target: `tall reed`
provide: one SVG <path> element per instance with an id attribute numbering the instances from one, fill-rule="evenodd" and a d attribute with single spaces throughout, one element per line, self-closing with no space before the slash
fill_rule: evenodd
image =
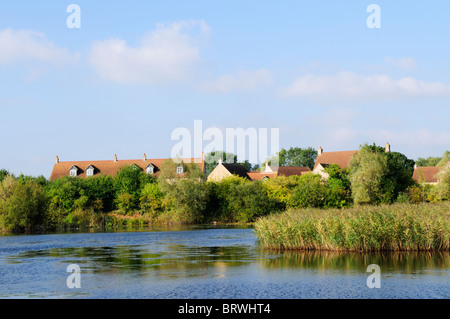
<path id="1" fill-rule="evenodd" d="M 275 214 L 259 219 L 255 224 L 255 232 L 262 247 L 270 249 L 285 250 L 320 250 L 345 251 L 448 251 L 450 247 L 450 201 L 440 203 L 408 204 L 399 204 L 380 206 L 363 206 L 346 209 L 332 209 L 328 210 L 318 209 L 302 209 L 292 210 L 279 214 Z"/>

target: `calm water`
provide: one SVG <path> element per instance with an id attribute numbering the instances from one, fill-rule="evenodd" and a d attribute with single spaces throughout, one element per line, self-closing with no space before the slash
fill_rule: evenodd
<path id="1" fill-rule="evenodd" d="M 416 298 L 425 299 L 450 297 L 450 257 L 448 253 L 360 254 L 314 253 L 280 253 L 263 251 L 259 249 L 252 229 L 232 228 L 227 229 L 196 227 L 187 227 L 182 230 L 40 235 L 26 236 L 0 236 L 0 298 L 186 298 L 190 299 L 199 298 L 299 299 L 306 298 Z M 369 274 L 366 270 L 369 264 L 378 264 L 381 268 L 381 289 L 369 289 L 366 284 Z M 81 288 L 68 289 L 66 282 L 68 275 L 67 266 L 71 264 L 78 264 L 81 269 Z"/>

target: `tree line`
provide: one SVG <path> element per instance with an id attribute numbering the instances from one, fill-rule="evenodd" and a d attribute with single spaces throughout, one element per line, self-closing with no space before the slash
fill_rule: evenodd
<path id="1" fill-rule="evenodd" d="M 158 223 L 206 223 L 210 222 L 233 223 L 252 223 L 259 217 L 284 211 L 290 208 L 345 208 L 357 205 L 375 205 L 387 203 L 404 202 L 412 203 L 450 200 L 450 160 L 446 152 L 439 163 L 441 169 L 440 184 L 436 186 L 418 184 L 413 181 L 414 162 L 400 153 L 385 153 L 384 148 L 374 145 L 364 145 L 354 157 L 349 168 L 342 169 L 337 165 L 330 165 L 324 169 L 330 178 L 325 179 L 315 173 L 299 176 L 279 177 L 264 181 L 250 181 L 241 177 L 233 176 L 217 182 L 206 181 L 207 176 L 196 164 L 184 164 L 184 177 L 177 176 L 175 168 L 178 164 L 170 160 L 163 164 L 158 178 L 147 174 L 136 166 L 125 166 L 114 176 L 100 175 L 83 179 L 71 177 L 64 177 L 50 182 L 43 177 L 15 176 L 4 170 L 0 170 L 0 229 L 15 232 L 55 231 L 76 228 L 98 227 L 103 229 L 113 227 L 125 221 L 136 221 L 153 224 Z M 280 153 L 280 165 L 312 166 L 313 150 L 296 148 Z M 221 157 L 224 153 L 207 155 Z M 212 171 L 215 162 L 207 170 Z"/>

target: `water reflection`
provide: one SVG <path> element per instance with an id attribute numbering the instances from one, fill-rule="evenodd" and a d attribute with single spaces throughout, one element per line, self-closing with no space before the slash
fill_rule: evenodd
<path id="1" fill-rule="evenodd" d="M 187 269 L 191 275 L 197 270 L 203 270 L 209 268 L 220 268 L 222 272 L 226 269 L 234 267 L 239 267 L 251 264 L 256 264 L 268 269 L 312 269 L 320 271 L 336 271 L 341 273 L 364 272 L 369 264 L 378 264 L 384 272 L 414 274 L 422 272 L 441 270 L 446 271 L 450 268 L 450 254 L 446 252 L 425 253 L 427 252 L 365 254 L 355 253 L 320 252 L 311 251 L 274 253 L 258 249 L 253 246 L 229 246 L 213 247 L 191 246 L 173 243 L 153 247 L 141 245 L 65 248 L 58 248 L 23 252 L 7 258 L 8 263 L 24 263 L 35 258 L 48 258 L 57 259 L 66 264 L 72 263 L 81 264 L 83 271 L 95 273 L 118 272 L 135 272 L 152 270 L 170 270 L 173 275 L 179 270 L 181 275 L 186 274 Z"/>
<path id="2" fill-rule="evenodd" d="M 349 273 L 356 271 L 365 271 L 368 265 L 373 264 L 379 265 L 384 272 L 414 274 L 421 271 L 442 270 L 446 271 L 450 266 L 450 254 L 447 252 L 417 252 L 395 253 L 371 253 L 369 254 L 355 253 L 323 252 L 313 251 L 304 251 L 300 252 L 282 252 L 275 258 L 268 258 L 260 260 L 265 268 L 298 268 L 322 270 L 330 270 Z"/>
<path id="3" fill-rule="evenodd" d="M 170 244 L 165 247 L 164 252 L 153 252 L 146 246 L 91 247 L 71 248 L 61 248 L 23 252 L 15 256 L 11 256 L 7 259 L 9 263 L 23 263 L 30 259 L 41 258 L 57 258 L 66 263 L 74 263 L 82 265 L 82 270 L 96 273 L 116 271 L 133 272 L 149 269 L 190 270 L 201 269 L 211 267 L 215 267 L 224 268 L 244 265 L 254 261 L 252 250 L 247 247 L 193 247 L 177 244 Z"/>
<path id="4" fill-rule="evenodd" d="M 197 227 L 187 227 L 176 231 L 165 229 L 141 232 L 94 233 L 78 234 L 55 234 L 39 236 L 0 237 L 0 298 L 11 296 L 25 296 L 42 298 L 61 297 L 74 298 L 86 296 L 104 298 L 241 298 L 434 298 L 448 297 L 448 271 L 450 267 L 450 256 L 448 252 L 425 253 L 393 253 L 371 254 L 321 252 L 276 252 L 259 249 L 252 229 L 236 228 L 225 229 Z M 382 291 L 374 291 L 366 288 L 367 268 L 369 264 L 380 264 L 384 278 Z M 69 264 L 79 264 L 83 277 L 83 289 L 79 291 L 68 291 L 66 285 L 67 274 L 66 269 Z M 34 278 L 31 286 L 29 278 Z"/>

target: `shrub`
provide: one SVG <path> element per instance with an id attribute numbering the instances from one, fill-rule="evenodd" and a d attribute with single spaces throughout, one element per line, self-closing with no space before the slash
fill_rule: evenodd
<path id="1" fill-rule="evenodd" d="M 322 179 L 320 175 L 312 174 L 302 175 L 298 180 L 298 184 L 293 190 L 292 195 L 287 206 L 291 208 L 314 207 L 321 207 L 324 205 L 324 201 L 327 191 L 325 183 Z"/>
<path id="2" fill-rule="evenodd" d="M 268 196 L 271 201 L 277 206 L 277 210 L 283 210 L 288 207 L 292 200 L 292 196 L 294 189 L 298 186 L 300 176 L 293 175 L 288 177 L 281 176 L 273 179 L 267 180 L 263 185 Z"/>
<path id="3" fill-rule="evenodd" d="M 134 195 L 126 193 L 123 193 L 118 195 L 115 201 L 116 204 L 119 210 L 120 210 L 124 213 L 127 214 L 133 211 L 133 210 L 136 206 L 136 199 Z"/>
<path id="4" fill-rule="evenodd" d="M 232 221 L 236 221 L 242 223 L 246 223 L 255 221 L 259 217 L 267 215 L 273 211 L 275 207 L 275 203 L 271 201 L 264 189 L 262 182 L 256 181 L 251 182 L 247 182 L 236 184 L 231 184 L 229 191 L 225 198 L 227 205 L 228 214 L 232 219 Z"/>
<path id="5" fill-rule="evenodd" d="M 128 166 L 124 166 L 119 170 L 114 178 L 114 183 L 115 189 L 117 194 L 130 194 L 134 195 L 138 197 L 141 191 L 145 184 L 152 181 L 152 177 L 145 173 L 143 171 L 141 168 L 135 165 Z"/>
<path id="6" fill-rule="evenodd" d="M 144 186 L 141 192 L 140 199 L 139 197 L 140 203 L 140 207 L 144 212 L 148 212 L 154 217 L 159 213 L 164 210 L 164 193 L 160 189 L 158 183 L 149 183 Z"/>
<path id="7" fill-rule="evenodd" d="M 108 212 L 112 210 L 114 206 L 115 192 L 115 188 L 114 179 L 110 176 L 99 174 L 101 175 L 86 178 L 83 182 L 83 188 L 85 193 L 89 200 L 87 205 L 92 207 L 95 212 Z"/>
<path id="8" fill-rule="evenodd" d="M 20 183 L 8 175 L 1 184 L 0 191 L 0 228 L 15 232 L 32 231 L 38 226 L 43 226 L 43 213 L 45 210 L 46 200 L 43 187 L 34 180 L 28 180 L 24 183 Z"/>
<path id="9" fill-rule="evenodd" d="M 414 167 L 414 162 L 401 153 L 395 152 L 386 153 L 384 148 L 373 145 L 365 144 L 361 149 L 353 158 L 350 164 L 350 176 L 352 193 L 353 199 L 356 204 L 370 204 L 391 203 L 396 200 L 399 194 L 406 191 L 408 187 L 412 186 L 414 183 L 412 179 Z"/>

